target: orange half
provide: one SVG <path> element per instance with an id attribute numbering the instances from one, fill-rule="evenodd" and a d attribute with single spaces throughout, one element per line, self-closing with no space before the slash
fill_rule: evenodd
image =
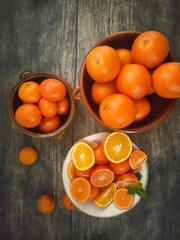
<path id="1" fill-rule="evenodd" d="M 106 138 L 104 144 L 104 149 L 106 156 L 109 160 L 111 162 L 116 163 L 120 163 L 126 160 L 130 155 L 132 151 L 132 143 L 128 135 L 124 133 L 118 132 L 112 132 L 114 133 L 110 133 Z"/>
<path id="2" fill-rule="evenodd" d="M 93 166 L 95 162 L 95 158 L 93 150 L 88 144 L 82 141 L 81 141 L 77 143 L 76 143 L 72 151 L 72 158 L 75 166 L 78 170 L 82 170 L 82 171 L 90 169 Z"/>

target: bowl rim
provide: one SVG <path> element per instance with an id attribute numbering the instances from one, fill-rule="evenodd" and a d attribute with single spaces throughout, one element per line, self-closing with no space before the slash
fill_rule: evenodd
<path id="1" fill-rule="evenodd" d="M 79 83 L 78 81 L 79 86 L 78 86 L 80 94 L 80 99 L 85 107 L 93 118 L 99 123 L 106 128 L 113 131 L 120 131 L 126 133 L 134 133 L 147 131 L 158 126 L 161 123 L 168 117 L 175 107 L 178 101 L 178 99 L 167 99 L 171 102 L 165 112 L 153 121 L 143 126 L 134 127 L 128 126 L 124 128 L 119 129 L 115 128 L 112 128 L 105 124 L 100 118 L 92 109 L 90 105 L 84 90 L 84 80 L 83 82 L 85 72 L 86 70 L 86 60 L 89 53 L 92 49 L 100 45 L 105 45 L 104 41 L 111 39 L 113 39 L 120 36 L 125 37 L 132 35 L 133 37 L 137 37 L 141 32 L 137 31 L 124 31 L 120 32 L 117 32 L 104 37 L 95 43 L 90 49 L 85 56 L 80 68 L 79 75 Z M 168 56 L 173 59 L 173 58 L 170 51 L 168 55 Z"/>
<path id="2" fill-rule="evenodd" d="M 40 138 L 38 139 L 44 138 L 48 138 L 61 139 L 61 138 L 69 127 L 70 127 L 70 123 L 73 121 L 75 114 L 76 107 L 76 103 L 73 97 L 73 90 L 67 81 L 64 79 L 56 75 L 49 73 L 37 72 L 33 72 L 29 71 L 29 72 L 22 73 L 21 72 L 19 81 L 17 82 L 10 92 L 8 100 L 8 110 L 11 121 L 20 131 L 29 136 L 35 138 Z M 66 86 L 67 92 L 70 99 L 71 107 L 71 109 L 68 116 L 66 120 L 62 126 L 56 130 L 48 133 L 42 133 L 34 132 L 29 129 L 22 126 L 16 121 L 13 109 L 13 100 L 16 93 L 21 84 L 27 81 L 32 81 L 36 78 L 40 78 L 41 77 L 45 79 L 48 78 L 53 78 L 63 82 Z"/>

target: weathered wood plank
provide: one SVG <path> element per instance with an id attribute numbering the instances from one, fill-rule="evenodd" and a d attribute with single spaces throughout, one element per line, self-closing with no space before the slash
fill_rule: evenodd
<path id="1" fill-rule="evenodd" d="M 179 221 L 180 223 L 179 208 L 180 196 L 177 192 L 179 185 L 179 140 L 179 124 L 180 104 L 178 103 L 176 108 L 168 119 L 158 127 L 147 132 L 131 135 L 132 140 L 149 155 L 149 168 L 148 199 L 139 203 L 137 207 L 127 214 L 111 219 L 99 219 L 88 216 L 79 211 L 67 212 L 62 205 L 62 199 L 64 192 L 61 174 L 64 158 L 73 143 L 81 138 L 94 133 L 107 130 L 94 121 L 81 102 L 77 102 L 77 113 L 74 121 L 63 141 L 43 140 L 32 139 L 22 134 L 11 124 L 7 110 L 7 99 L 11 88 L 18 82 L 20 72 L 27 68 L 40 72 L 50 72 L 62 76 L 74 89 L 78 84 L 79 72 L 82 61 L 89 50 L 99 39 L 109 34 L 119 31 L 133 30 L 142 31 L 153 29 L 161 31 L 165 34 L 170 42 L 172 52 L 177 61 L 180 61 L 179 29 L 178 20 L 179 1 L 175 0 L 157 1 L 136 1 L 102 0 L 98 1 L 72 0 L 16 1 L 2 0 L 0 11 L 0 65 L 1 73 L 0 100 L 1 104 L 0 111 L 1 120 L 0 125 L 0 207 L 0 240 L 31 240 L 42 239 L 55 240 L 91 239 L 105 240 L 114 239 L 132 239 L 136 240 L 175 239 L 180 238 Z M 37 199 L 40 194 L 50 190 L 55 193 L 57 204 L 56 210 L 48 216 L 41 215 L 37 210 Z M 28 167 L 23 166 L 17 159 L 18 150 L 25 145 L 33 145 L 40 151 L 40 159 L 35 165 Z"/>

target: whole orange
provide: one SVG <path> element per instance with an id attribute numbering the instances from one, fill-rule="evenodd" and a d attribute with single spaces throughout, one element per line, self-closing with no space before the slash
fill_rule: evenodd
<path id="1" fill-rule="evenodd" d="M 120 70 L 121 66 L 120 59 L 115 49 L 109 46 L 103 45 L 104 46 L 99 46 L 92 49 L 87 56 L 86 61 L 86 66 L 88 73 L 92 79 L 98 82 L 107 82 L 112 81 L 116 77 Z"/>
<path id="2" fill-rule="evenodd" d="M 151 76 L 147 69 L 142 65 L 138 64 L 127 64 L 122 67 L 122 68 L 116 79 L 116 85 L 119 92 L 128 96 L 133 99 L 139 99 L 143 97 L 148 93 L 151 86 Z"/>
<path id="3" fill-rule="evenodd" d="M 40 124 L 42 117 L 42 115 L 39 109 L 36 105 L 30 103 L 26 103 L 20 106 L 19 106 L 15 113 L 15 117 L 17 122 L 22 126 L 26 128 L 32 128 L 36 127 Z"/>
<path id="4" fill-rule="evenodd" d="M 118 49 L 116 50 L 120 58 L 120 59 L 122 66 L 126 64 L 132 63 L 132 59 L 131 52 L 129 49 L 123 48 Z"/>
<path id="5" fill-rule="evenodd" d="M 40 88 L 39 84 L 33 81 L 29 81 L 22 83 L 23 84 L 19 87 L 18 91 L 18 95 L 20 99 L 24 102 L 29 103 L 36 103 L 40 100 L 41 96 L 40 92 Z"/>
<path id="6" fill-rule="evenodd" d="M 132 45 L 131 52 L 133 62 L 144 65 L 146 67 L 151 69 L 156 67 L 162 63 L 163 63 L 169 52 L 169 45 L 168 41 L 165 36 L 161 33 L 157 31 L 148 31 L 141 33 L 134 41 Z"/>
<path id="7" fill-rule="evenodd" d="M 142 98 L 137 100 L 134 100 L 135 107 L 136 109 L 135 120 L 134 120 L 135 122 L 143 120 L 150 112 L 151 110 L 151 105 L 147 98 L 145 97 Z"/>
<path id="8" fill-rule="evenodd" d="M 103 122 L 108 126 L 112 128 L 123 128 L 127 126 L 133 122 L 135 117 L 135 106 L 133 100 L 131 99 L 127 96 L 123 94 L 113 94 L 111 95 L 106 97 L 101 103 L 99 107 L 99 114 Z"/>
<path id="9" fill-rule="evenodd" d="M 180 63 L 176 62 L 169 62 L 161 65 L 157 68 L 155 70 L 152 75 L 153 87 L 154 91 L 160 96 L 164 98 L 179 98 L 180 96 Z"/>
<path id="10" fill-rule="evenodd" d="M 95 102 L 98 106 L 101 102 L 105 97 L 118 92 L 117 88 L 116 87 L 116 82 L 114 81 L 110 81 L 112 82 L 102 83 L 94 82 L 91 89 L 91 96 L 94 102 Z"/>

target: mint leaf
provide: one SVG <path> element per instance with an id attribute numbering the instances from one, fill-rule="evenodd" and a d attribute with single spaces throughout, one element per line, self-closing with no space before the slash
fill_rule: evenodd
<path id="1" fill-rule="evenodd" d="M 139 183 L 136 187 L 137 189 L 141 189 L 142 187 L 142 183 Z"/>
<path id="2" fill-rule="evenodd" d="M 137 194 L 143 199 L 147 199 L 147 195 L 146 191 L 142 188 L 141 189 L 137 189 L 136 191 L 136 195 Z"/>
<path id="3" fill-rule="evenodd" d="M 135 187 L 133 187 L 129 186 L 128 189 L 128 194 L 135 194 L 135 193 L 143 199 L 147 199 L 147 195 L 146 191 L 142 188 L 142 183 L 140 183 Z"/>
<path id="4" fill-rule="evenodd" d="M 134 187 L 129 186 L 128 189 L 128 194 L 135 194 L 136 192 L 136 188 Z"/>
<path id="5" fill-rule="evenodd" d="M 135 174 L 140 181 L 142 177 L 142 176 L 140 172 L 138 172 Z"/>

